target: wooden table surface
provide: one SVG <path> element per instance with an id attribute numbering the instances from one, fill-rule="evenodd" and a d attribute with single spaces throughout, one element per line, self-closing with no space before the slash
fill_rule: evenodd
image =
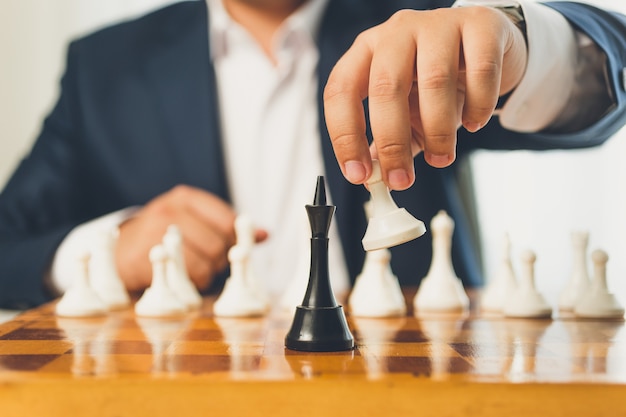
<path id="1" fill-rule="evenodd" d="M 479 315 L 415 317 L 410 313 L 405 317 L 386 319 L 348 318 L 358 347 L 352 352 L 308 353 L 285 350 L 284 337 L 291 323 L 292 313 L 275 311 L 266 317 L 242 319 L 213 318 L 209 298 L 200 311 L 178 319 L 153 319 L 136 317 L 130 308 L 103 317 L 86 319 L 57 318 L 53 312 L 53 303 L 24 313 L 0 326 L 0 416 L 111 416 L 260 415 L 277 416 L 336 415 L 375 416 L 408 415 L 431 416 L 626 416 L 626 335 L 624 321 L 585 321 L 561 316 L 551 320 L 506 319 Z"/>

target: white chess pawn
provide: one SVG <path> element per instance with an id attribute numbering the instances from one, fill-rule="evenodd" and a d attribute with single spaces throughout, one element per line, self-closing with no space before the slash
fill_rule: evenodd
<path id="1" fill-rule="evenodd" d="M 533 251 L 527 250 L 521 254 L 522 266 L 522 271 L 521 278 L 515 290 L 508 295 L 503 311 L 505 316 L 509 317 L 532 318 L 549 318 L 552 313 L 552 309 L 543 296 L 537 290 L 535 284 L 534 264 L 536 260 L 536 256 Z"/>
<path id="2" fill-rule="evenodd" d="M 168 259 L 166 265 L 166 278 L 168 286 L 185 305 L 190 309 L 195 309 L 200 307 L 202 303 L 202 298 L 189 276 L 186 267 L 183 252 L 183 244 L 182 235 L 177 225 L 170 225 L 167 230 L 162 240 L 163 245 L 168 255 Z"/>
<path id="3" fill-rule="evenodd" d="M 118 229 L 105 229 L 100 230 L 95 240 L 89 265 L 91 286 L 105 303 L 108 309 L 119 309 L 124 308 L 130 305 L 130 298 L 122 280 L 117 271 L 115 260 L 115 250 L 118 233 Z"/>
<path id="4" fill-rule="evenodd" d="M 255 227 L 250 217 L 244 214 L 241 214 L 236 217 L 234 228 L 235 226 L 236 237 L 237 241 L 236 245 L 245 248 L 249 257 L 255 245 Z M 251 293 L 269 308 L 269 298 L 265 289 L 255 272 L 253 268 L 248 268 L 247 266 L 245 275 L 246 285 L 251 289 Z"/>
<path id="5" fill-rule="evenodd" d="M 502 244 L 502 255 L 499 267 L 493 279 L 488 285 L 481 297 L 481 309 L 488 312 L 501 313 L 505 303 L 508 298 L 508 294 L 516 288 L 517 282 L 511 261 L 510 252 L 511 242 L 508 234 L 505 233 Z"/>
<path id="6" fill-rule="evenodd" d="M 160 244 L 153 247 L 150 251 L 149 256 L 153 271 L 151 287 L 147 288 L 142 296 L 135 305 L 135 312 L 138 316 L 153 317 L 167 317 L 180 315 L 185 313 L 187 309 L 185 305 L 167 285 L 166 274 L 166 264 L 168 257 L 166 251 Z"/>
<path id="7" fill-rule="evenodd" d="M 350 311 L 353 316 L 368 317 L 392 317 L 406 315 L 406 302 L 397 278 L 393 272 L 390 265 L 391 253 L 388 249 L 380 249 L 366 252 L 362 271 L 356 278 L 349 300 Z M 371 199 L 363 205 L 367 218 L 372 218 L 373 206 Z"/>
<path id="8" fill-rule="evenodd" d="M 67 290 L 61 299 L 56 305 L 55 309 L 57 316 L 68 317 L 87 317 L 105 314 L 107 310 L 107 306 L 97 294 L 91 286 L 89 276 L 89 261 L 91 256 L 89 252 L 83 252 L 76 261 L 75 272 L 73 279 L 72 286 Z"/>
<path id="9" fill-rule="evenodd" d="M 425 226 L 423 222 L 415 218 L 403 208 L 398 208 L 392 198 L 389 190 L 383 180 L 379 161 L 375 159 L 372 162 L 372 174 L 367 182 L 368 187 L 371 194 L 371 199 L 373 207 L 373 212 L 369 220 L 367 229 L 362 241 L 364 249 L 368 251 L 386 248 L 404 243 L 414 239 L 424 234 L 426 230 Z"/>
<path id="10" fill-rule="evenodd" d="M 572 252 L 573 256 L 572 269 L 570 278 L 559 298 L 558 306 L 560 310 L 567 311 L 573 310 L 579 298 L 588 291 L 590 282 L 587 264 L 587 252 L 589 233 L 585 231 L 576 231 L 571 233 L 571 239 L 573 250 Z"/>
<path id="11" fill-rule="evenodd" d="M 602 250 L 595 250 L 592 254 L 592 259 L 594 266 L 594 272 L 590 287 L 588 291 L 580 297 L 575 306 L 574 311 L 577 317 L 590 318 L 623 318 L 625 310 L 617 299 L 614 294 L 610 293 L 607 286 L 606 275 L 606 265 L 608 261 L 608 256 L 606 252 Z"/>
<path id="12" fill-rule="evenodd" d="M 451 258 L 452 236 L 454 228 L 454 222 L 443 209 L 432 219 L 431 224 L 433 253 L 430 268 L 426 277 L 422 281 L 413 302 L 416 313 L 447 312 L 458 312 L 467 310 L 469 306 L 469 299 L 460 280 L 456 275 L 453 267 Z"/>
<path id="13" fill-rule="evenodd" d="M 267 311 L 268 307 L 266 303 L 257 296 L 248 285 L 246 278 L 248 270 L 249 252 L 250 248 L 243 246 L 235 245 L 229 250 L 228 257 L 230 264 L 231 275 L 226 281 L 223 291 L 213 305 L 213 311 L 216 316 L 231 317 L 242 317 L 263 315 Z"/>
<path id="14" fill-rule="evenodd" d="M 390 265 L 391 252 L 387 249 L 382 249 L 367 252 L 362 272 L 357 277 L 352 291 L 349 298 L 350 311 L 353 316 L 362 317 L 392 317 L 406 315 L 406 304 L 397 278 L 391 270 Z"/>

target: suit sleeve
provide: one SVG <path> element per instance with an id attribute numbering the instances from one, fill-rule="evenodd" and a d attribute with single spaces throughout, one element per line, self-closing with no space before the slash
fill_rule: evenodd
<path id="1" fill-rule="evenodd" d="M 614 104 L 593 123 L 576 131 L 564 133 L 547 129 L 536 133 L 526 134 L 507 130 L 502 127 L 496 117 L 486 127 L 476 134 L 470 134 L 462 128 L 459 133 L 459 153 L 475 148 L 494 149 L 529 149 L 534 150 L 580 148 L 592 147 L 602 144 L 621 128 L 626 122 L 626 110 L 624 84 L 626 57 L 623 50 L 626 43 L 626 17 L 618 13 L 599 9 L 586 4 L 569 2 L 544 3 L 563 15 L 575 30 L 585 35 L 599 47 L 607 58 L 605 79 Z"/>
<path id="2" fill-rule="evenodd" d="M 0 195 L 0 308 L 12 308 L 23 309 L 46 302 L 52 296 L 45 288 L 43 276 L 49 267 L 56 248 L 70 230 L 81 221 L 80 214 L 81 179 L 79 173 L 80 159 L 77 140 L 79 134 L 76 117 L 79 106 L 73 98 L 73 81 L 72 46 L 70 47 L 66 72 L 62 80 L 61 95 L 53 110 L 44 122 L 42 130 L 29 154 L 24 158 Z"/>

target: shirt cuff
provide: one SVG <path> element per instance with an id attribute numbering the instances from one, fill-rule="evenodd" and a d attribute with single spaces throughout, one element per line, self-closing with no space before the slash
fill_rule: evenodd
<path id="1" fill-rule="evenodd" d="M 521 132 L 537 132 L 549 127 L 559 116 L 568 103 L 576 77 L 578 45 L 574 30 L 566 19 L 556 11 L 544 5 L 527 1 L 520 1 L 526 22 L 528 49 L 528 59 L 526 71 L 521 81 L 510 96 L 501 110 L 499 117 L 501 125 L 510 130 Z"/>
<path id="2" fill-rule="evenodd" d="M 74 228 L 65 238 L 56 251 L 51 267 L 49 281 L 53 288 L 51 289 L 62 295 L 72 284 L 76 260 L 81 251 L 91 246 L 95 236 L 103 229 L 112 229 L 117 227 L 135 214 L 139 207 L 129 207 L 103 216 L 82 224 Z"/>
<path id="3" fill-rule="evenodd" d="M 527 0 L 512 1 L 508 0 L 458 0 L 454 6 L 481 6 L 495 7 L 504 5 L 519 4 L 522 9 L 526 26 L 526 35 L 528 50 L 527 66 L 523 78 L 507 99 L 506 103 L 498 112 L 501 125 L 509 130 L 528 133 L 540 131 L 550 126 L 558 117 L 566 106 L 571 94 L 572 87 L 575 83 L 578 45 L 574 30 L 566 19 L 559 13 L 544 5 Z"/>

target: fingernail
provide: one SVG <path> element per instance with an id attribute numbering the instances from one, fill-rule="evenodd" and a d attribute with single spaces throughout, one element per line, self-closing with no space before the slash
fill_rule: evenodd
<path id="1" fill-rule="evenodd" d="M 407 188 L 409 185 L 409 175 L 405 170 L 401 169 L 395 169 L 388 172 L 388 180 L 390 188 L 396 190 L 401 190 Z"/>
<path id="2" fill-rule="evenodd" d="M 362 183 L 365 179 L 366 174 L 366 170 L 364 164 L 358 161 L 347 161 L 344 165 L 346 179 L 352 183 L 357 184 Z"/>
<path id="3" fill-rule="evenodd" d="M 473 133 L 479 130 L 483 126 L 479 123 L 473 122 L 468 122 L 464 123 L 466 130 Z"/>
<path id="4" fill-rule="evenodd" d="M 449 165 L 450 163 L 450 159 L 449 155 L 438 155 L 430 154 L 429 157 L 429 164 L 436 167 L 445 167 Z"/>

